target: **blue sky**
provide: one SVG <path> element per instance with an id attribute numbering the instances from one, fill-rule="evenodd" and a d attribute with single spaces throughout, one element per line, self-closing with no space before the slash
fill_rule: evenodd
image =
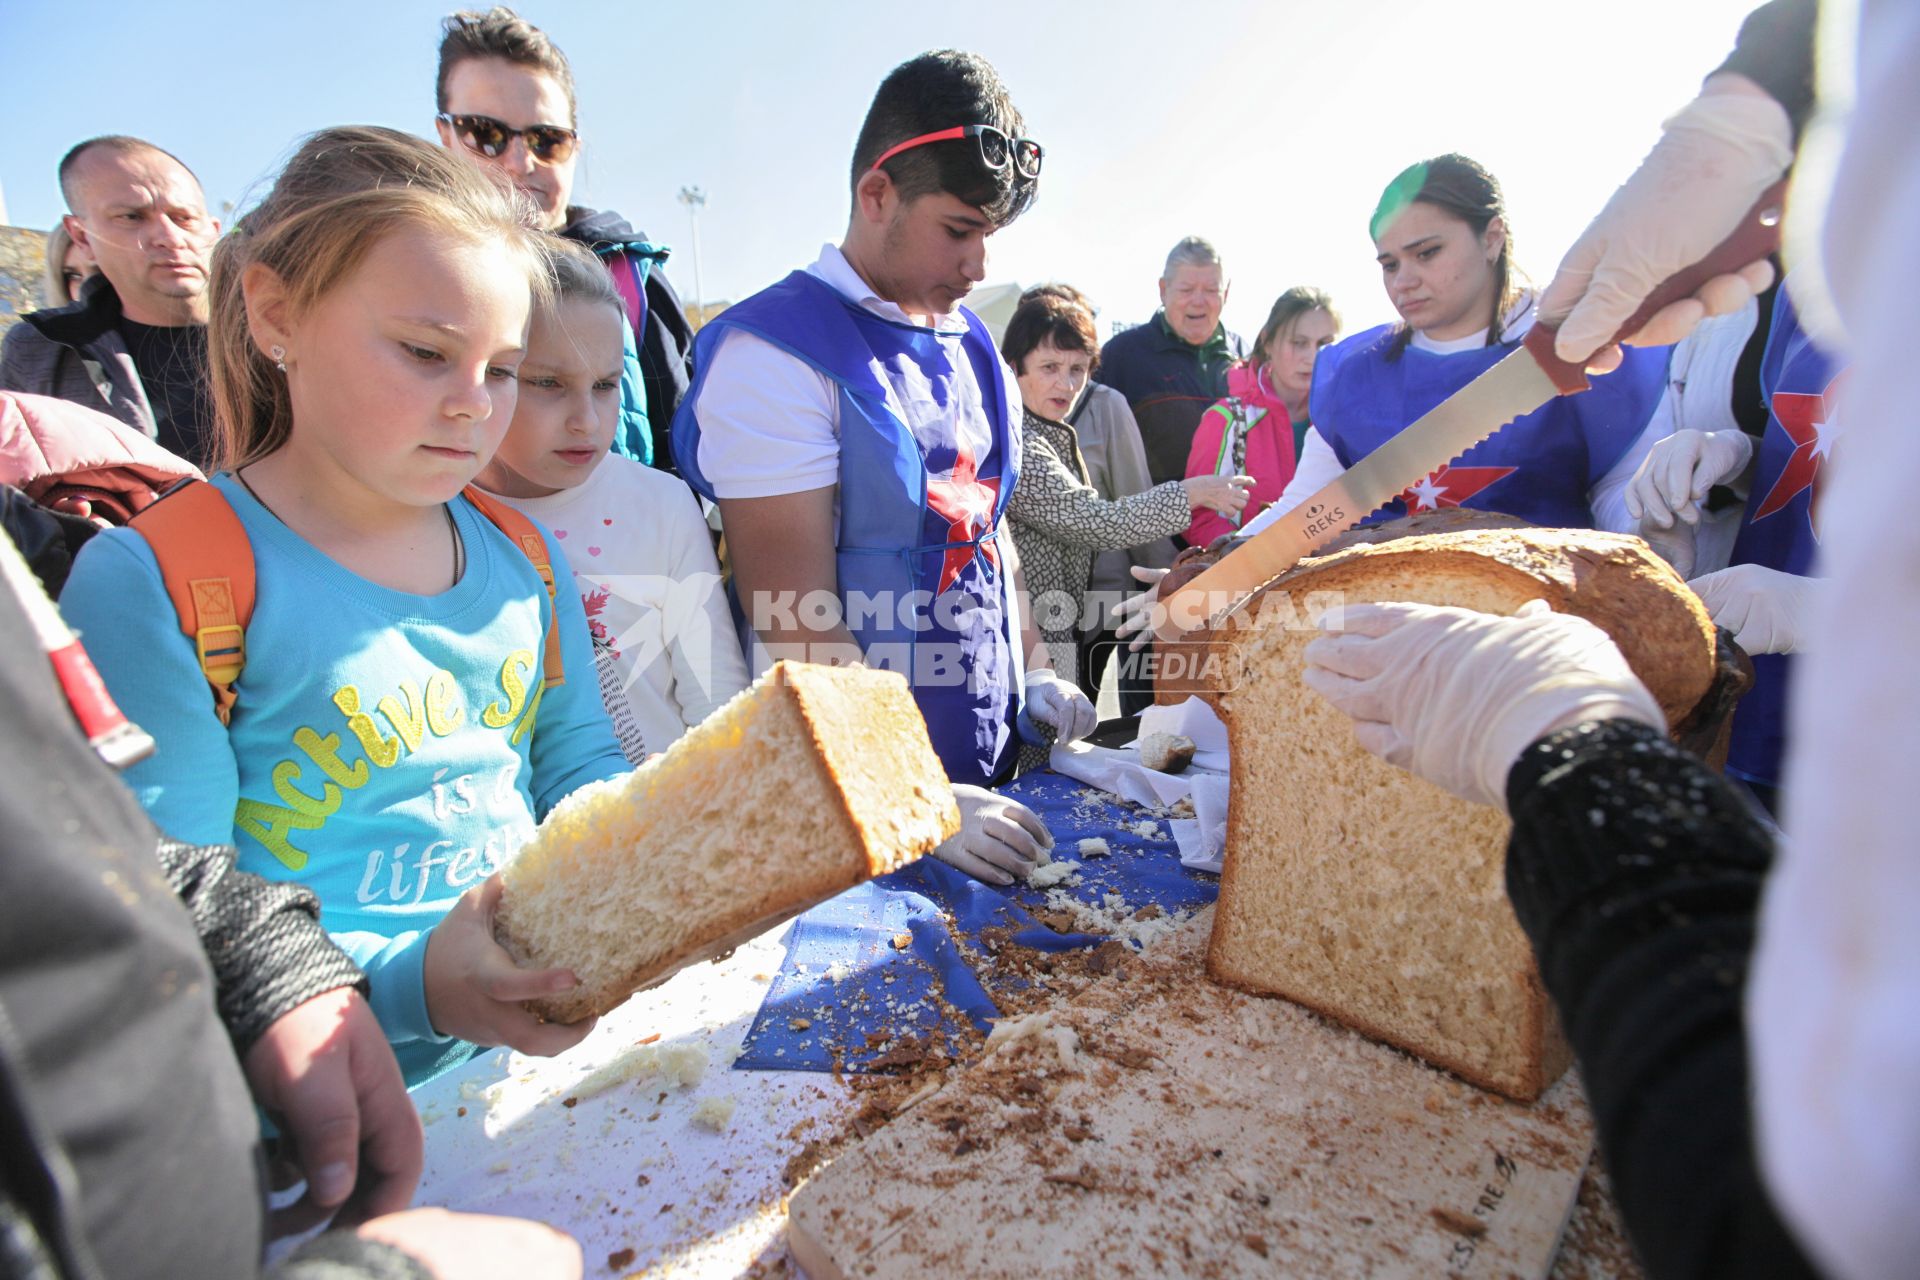
<path id="1" fill-rule="evenodd" d="M 554 35 L 574 63 L 586 146 L 575 198 L 617 211 L 678 251 L 670 270 L 683 295 L 694 294 L 687 216 L 674 193 L 692 183 L 710 193 L 700 232 L 704 293 L 736 300 L 806 261 L 845 228 L 848 154 L 873 88 L 891 66 L 929 47 L 971 47 L 993 60 L 1049 156 L 1039 204 L 993 242 L 990 280 L 1068 279 L 1092 294 L 1108 320 L 1140 321 L 1155 307 L 1154 282 L 1168 246 L 1190 232 L 1215 240 L 1234 278 L 1227 321 L 1250 337 L 1275 294 L 1297 282 L 1331 288 L 1353 327 L 1389 319 L 1365 225 L 1381 187 L 1409 161 L 1459 149 L 1485 162 L 1506 185 L 1521 262 L 1543 281 L 1571 239 L 1724 53 L 1752 0 L 1507 0 L 1163 1 L 775 4 L 527 0 L 519 10 Z M 332 123 L 380 123 L 430 133 L 440 2 L 344 0 L 318 4 L 3 0 L 0 45 L 10 51 L 9 127 L 0 170 L 10 223 L 46 227 L 62 212 L 53 170 L 69 144 L 102 132 L 138 133 L 178 153 L 201 175 L 212 205 L 244 203 L 301 134 Z"/>

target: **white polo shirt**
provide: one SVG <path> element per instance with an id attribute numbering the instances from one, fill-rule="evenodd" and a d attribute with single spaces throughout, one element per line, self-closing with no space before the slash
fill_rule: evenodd
<path id="1" fill-rule="evenodd" d="M 694 406 L 701 427 L 696 462 L 719 498 L 760 498 L 802 492 L 836 485 L 839 477 L 838 387 L 829 377 L 759 337 L 736 329 L 727 332 L 717 346 Z M 835 245 L 827 244 L 807 272 L 877 317 L 901 323 L 914 323 L 900 306 L 877 296 Z M 994 445 L 986 422 L 962 421 L 960 442 L 970 448 L 977 465 L 984 465 Z M 1011 434 L 1017 439 L 1022 400 L 1011 370 L 999 362 L 1007 389 Z M 966 322 L 956 313 L 935 320 L 937 333 L 965 333 Z"/>

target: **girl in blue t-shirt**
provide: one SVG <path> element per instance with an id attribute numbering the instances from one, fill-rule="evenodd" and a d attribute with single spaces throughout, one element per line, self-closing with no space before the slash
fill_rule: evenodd
<path id="1" fill-rule="evenodd" d="M 574 986 L 570 972 L 519 970 L 491 936 L 499 869 L 564 794 L 628 769 L 598 697 L 590 644 L 577 592 L 550 597 L 531 558 L 461 495 L 499 443 L 512 416 L 534 290 L 547 287 L 544 253 L 499 188 L 446 152 L 389 130 L 326 130 L 300 147 L 263 203 L 215 250 L 209 347 L 222 469 L 211 482 L 239 518 L 254 559 L 255 601 L 229 721 L 225 724 L 140 525 L 101 533 L 78 559 L 61 601 L 120 705 L 157 740 L 157 753 L 127 776 L 160 828 L 183 841 L 237 844 L 242 869 L 310 884 L 321 896 L 323 924 L 368 974 L 373 1005 L 411 1085 L 488 1044 L 547 1054 L 570 1047 L 590 1028 L 540 1025 L 519 1002 Z M 566 680 L 543 687 L 544 637 L 557 625 Z M 551 567 L 562 584 L 571 576 L 550 536 Z"/>
<path id="2" fill-rule="evenodd" d="M 1358 333 L 1320 354 L 1312 384 L 1309 427 L 1295 474 L 1277 503 L 1243 532 L 1256 533 L 1514 350 L 1534 322 L 1534 299 L 1513 262 L 1512 236 L 1499 183 L 1480 164 L 1452 153 L 1418 163 L 1397 176 L 1384 192 L 1369 226 L 1387 293 L 1402 322 Z M 1374 520 L 1458 506 L 1505 512 L 1544 526 L 1632 529 L 1622 496 L 1634 468 L 1621 463 L 1653 412 L 1663 388 L 1665 351 L 1628 348 L 1622 366 L 1579 395 L 1557 398 L 1426 477 L 1418 479 Z"/>

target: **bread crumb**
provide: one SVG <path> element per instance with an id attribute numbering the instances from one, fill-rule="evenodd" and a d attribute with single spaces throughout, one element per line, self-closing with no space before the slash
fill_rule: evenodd
<path id="1" fill-rule="evenodd" d="M 985 1056 L 1027 1040 L 1036 1040 L 1052 1047 L 1063 1069 L 1075 1069 L 1080 1062 L 1078 1033 L 1069 1027 L 1052 1025 L 1052 1011 L 1042 1011 L 1022 1016 L 996 1020 L 983 1048 Z"/>
<path id="2" fill-rule="evenodd" d="M 717 1132 L 723 1132 L 729 1127 L 736 1107 L 736 1100 L 731 1095 L 718 1095 L 705 1098 L 695 1107 L 691 1118 L 693 1123 Z"/>
<path id="3" fill-rule="evenodd" d="M 659 1052 L 651 1047 L 643 1047 L 602 1066 L 580 1081 L 573 1091 L 575 1100 L 591 1098 L 626 1082 L 642 1078 L 655 1070 L 659 1061 Z"/>
<path id="4" fill-rule="evenodd" d="M 851 966 L 842 961 L 833 961 L 825 971 L 825 976 L 831 981 L 837 984 L 852 974 L 853 970 Z"/>
<path id="5" fill-rule="evenodd" d="M 1078 852 L 1082 858 L 1092 858 L 1110 855 L 1111 850 L 1109 844 L 1104 838 L 1090 837 L 1079 840 Z"/>
<path id="6" fill-rule="evenodd" d="M 1047 888 L 1063 883 L 1073 883 L 1072 879 L 1081 868 L 1081 864 L 1070 860 L 1059 860 L 1045 863 L 1037 866 L 1028 874 L 1027 881 L 1029 885 L 1039 888 Z"/>
<path id="7" fill-rule="evenodd" d="M 692 1044 L 675 1044 L 667 1046 L 659 1052 L 659 1071 L 668 1081 L 682 1089 L 687 1089 L 699 1081 L 709 1063 L 709 1055 L 704 1046 Z"/>

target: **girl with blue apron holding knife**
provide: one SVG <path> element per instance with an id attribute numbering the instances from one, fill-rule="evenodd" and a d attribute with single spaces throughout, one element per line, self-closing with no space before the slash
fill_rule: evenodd
<path id="1" fill-rule="evenodd" d="M 1503 194 L 1493 175 L 1465 156 L 1449 154 L 1415 164 L 1389 183 L 1369 226 L 1387 290 L 1402 323 L 1375 327 L 1328 348 L 1317 360 L 1310 400 L 1311 420 L 1295 475 L 1280 499 L 1242 532 L 1255 534 L 1505 357 L 1524 339 L 1534 320 L 1534 294 L 1518 282 Z M 1626 348 L 1624 363 L 1579 395 L 1556 397 L 1408 488 L 1369 522 L 1459 506 L 1501 512 L 1547 527 L 1632 528 L 1620 497 L 1633 471 L 1621 462 L 1649 420 L 1663 390 L 1665 350 Z"/>

